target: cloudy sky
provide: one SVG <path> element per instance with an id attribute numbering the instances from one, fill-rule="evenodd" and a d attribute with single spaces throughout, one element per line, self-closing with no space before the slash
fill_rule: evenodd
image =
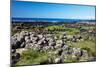
<path id="1" fill-rule="evenodd" d="M 21 18 L 19 17 L 24 18 L 56 18 L 71 19 L 95 19 L 95 6 L 90 6 L 82 5 L 78 5 L 64 4 L 53 4 L 55 3 L 52 4 L 48 3 L 34 2 L 19 1 L 17 1 L 13 0 L 11 7 L 11 16 L 13 17 L 17 17 Z"/>

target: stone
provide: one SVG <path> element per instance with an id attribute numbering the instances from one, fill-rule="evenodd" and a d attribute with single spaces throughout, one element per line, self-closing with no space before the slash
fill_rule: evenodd
<path id="1" fill-rule="evenodd" d="M 55 46 L 57 44 L 54 42 L 49 42 L 49 46 Z"/>
<path id="2" fill-rule="evenodd" d="M 64 42 L 61 40 L 57 40 L 56 43 L 56 47 L 54 48 L 60 48 L 64 46 Z"/>
<path id="3" fill-rule="evenodd" d="M 15 59 L 19 59 L 20 58 L 20 54 L 19 53 L 15 53 L 14 57 L 15 55 Z"/>
<path id="4" fill-rule="evenodd" d="M 54 63 L 61 63 L 61 59 L 62 58 L 58 57 L 54 59 Z"/>
<path id="5" fill-rule="evenodd" d="M 68 55 L 68 51 L 63 51 L 62 54 L 62 56 Z"/>
<path id="6" fill-rule="evenodd" d="M 45 36 L 42 35 L 36 35 L 41 39 Z"/>
<path id="7" fill-rule="evenodd" d="M 57 49 L 55 52 L 56 55 L 61 55 L 63 51 L 62 49 Z"/>
<path id="8" fill-rule="evenodd" d="M 25 36 L 25 41 L 29 39 L 31 38 L 29 36 Z"/>
<path id="9" fill-rule="evenodd" d="M 43 40 L 39 40 L 37 43 L 37 45 L 42 45 L 43 44 Z"/>
<path id="10" fill-rule="evenodd" d="M 87 50 L 82 50 L 82 56 L 87 56 L 88 54 Z"/>
<path id="11" fill-rule="evenodd" d="M 17 63 L 17 61 L 15 60 L 11 60 L 11 63 L 12 65 Z"/>
<path id="12" fill-rule="evenodd" d="M 58 39 L 56 35 L 54 38 L 56 41 Z"/>
<path id="13" fill-rule="evenodd" d="M 29 43 L 27 44 L 26 44 L 25 48 L 33 48 L 34 46 L 34 44 L 33 43 Z"/>
<path id="14" fill-rule="evenodd" d="M 20 48 L 21 43 L 19 42 L 21 41 L 15 40 L 13 43 L 12 45 L 11 43 L 12 49 L 15 49 Z"/>
<path id="15" fill-rule="evenodd" d="M 48 46 L 46 46 L 42 48 L 44 49 L 42 50 L 46 51 L 51 48 Z"/>
<path id="16" fill-rule="evenodd" d="M 64 51 L 64 50 L 68 50 L 68 45 L 64 45 L 61 49 Z"/>
<path id="17" fill-rule="evenodd" d="M 73 48 L 73 52 L 72 55 L 79 56 L 83 55 L 82 54 L 81 49 L 79 48 Z"/>
<path id="18" fill-rule="evenodd" d="M 72 38 L 71 41 L 73 42 L 77 42 L 77 39 L 76 38 Z"/>
<path id="19" fill-rule="evenodd" d="M 35 41 L 39 41 L 39 37 L 35 36 L 34 39 Z"/>
<path id="20" fill-rule="evenodd" d="M 20 46 L 20 48 L 24 48 L 26 45 L 24 41 Z"/>
<path id="21" fill-rule="evenodd" d="M 15 49 L 11 49 L 11 53 L 15 53 L 17 51 Z"/>

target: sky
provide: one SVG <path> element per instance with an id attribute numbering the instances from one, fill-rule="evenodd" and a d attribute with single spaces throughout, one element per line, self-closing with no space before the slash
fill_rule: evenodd
<path id="1" fill-rule="evenodd" d="M 95 6 L 91 6 L 81 5 L 65 4 L 61 4 L 49 3 L 33 2 L 19 1 L 14 1 L 16 0 L 12 1 L 11 8 L 11 17 L 13 17 L 17 18 L 15 17 L 20 18 L 58 18 L 62 19 L 60 18 L 67 19 L 95 19 Z"/>

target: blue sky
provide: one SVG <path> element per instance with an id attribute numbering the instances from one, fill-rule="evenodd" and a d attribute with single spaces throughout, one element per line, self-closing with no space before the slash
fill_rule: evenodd
<path id="1" fill-rule="evenodd" d="M 78 5 L 64 4 L 53 4 L 47 3 L 33 2 L 18 1 L 13 1 L 11 7 L 11 16 L 14 17 L 29 18 L 56 18 L 71 19 L 95 19 L 95 6 L 90 6 Z"/>

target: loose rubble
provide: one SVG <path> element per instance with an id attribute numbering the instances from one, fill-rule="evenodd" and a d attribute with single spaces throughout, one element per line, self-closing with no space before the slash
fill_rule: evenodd
<path id="1" fill-rule="evenodd" d="M 70 55 L 73 57 L 71 58 L 76 57 L 88 56 L 88 55 L 87 51 L 80 48 L 72 47 L 70 47 L 67 43 L 67 41 L 76 42 L 82 39 L 82 37 L 80 36 L 69 36 L 65 35 L 66 33 L 61 35 L 58 37 L 53 34 L 37 34 L 34 32 L 22 31 L 22 32 L 14 34 L 15 35 L 11 36 L 11 46 L 12 50 L 11 48 L 12 58 L 12 64 L 14 64 L 18 61 L 19 61 L 21 56 L 19 55 L 23 52 L 22 51 L 26 50 L 31 48 L 32 49 L 40 51 L 48 52 L 49 57 L 48 59 L 48 63 L 64 63 L 68 58 L 65 56 Z M 21 48 L 22 50 L 20 53 Z M 20 49 L 19 51 L 17 50 Z M 24 47 L 24 50 L 23 49 Z"/>

